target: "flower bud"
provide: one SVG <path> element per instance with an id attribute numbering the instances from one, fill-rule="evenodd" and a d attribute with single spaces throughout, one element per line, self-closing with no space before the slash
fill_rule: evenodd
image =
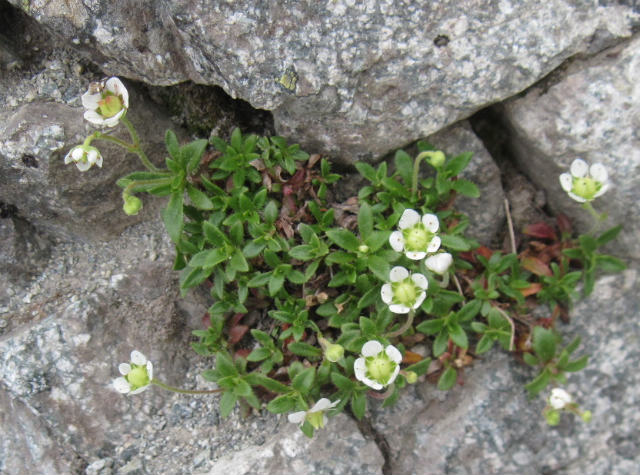
<path id="1" fill-rule="evenodd" d="M 441 151 L 433 151 L 435 152 L 430 152 L 430 153 L 427 160 L 434 168 L 438 168 L 444 165 L 445 160 L 445 156 L 443 152 Z"/>
<path id="2" fill-rule="evenodd" d="M 138 197 L 131 195 L 123 195 L 124 202 L 123 207 L 124 212 L 128 215 L 137 215 L 143 205 L 142 201 Z"/>
<path id="3" fill-rule="evenodd" d="M 369 247 L 365 244 L 361 244 L 358 248 L 358 251 L 361 253 L 367 253 L 369 251 Z"/>
<path id="4" fill-rule="evenodd" d="M 591 411 L 587 410 L 588 411 L 584 411 L 581 415 L 582 420 L 587 423 L 591 421 L 592 417 L 592 415 Z"/>
<path id="5" fill-rule="evenodd" d="M 344 347 L 338 344 L 328 344 L 325 349 L 324 354 L 326 359 L 331 362 L 336 362 L 343 358 L 344 354 Z"/>
<path id="6" fill-rule="evenodd" d="M 405 373 L 405 377 L 408 383 L 410 384 L 414 384 L 416 383 L 418 379 L 418 374 L 413 371 L 408 371 Z"/>
<path id="7" fill-rule="evenodd" d="M 554 410 L 549 410 L 544 414 L 547 424 L 551 426 L 556 426 L 559 424 L 560 418 L 560 414 L 558 411 Z"/>

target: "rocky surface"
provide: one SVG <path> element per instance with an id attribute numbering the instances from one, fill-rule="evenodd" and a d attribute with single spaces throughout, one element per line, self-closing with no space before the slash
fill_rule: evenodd
<path id="1" fill-rule="evenodd" d="M 582 346 L 576 355 L 591 354 L 590 364 L 584 371 L 570 375 L 567 388 L 584 409 L 593 410 L 593 419 L 588 425 L 568 414 L 563 415 L 559 426 L 551 428 L 546 425 L 540 412 L 544 406 L 542 397 L 530 402 L 522 385 L 534 378 L 534 372 L 505 353 L 492 351 L 464 373 L 463 384 L 444 394 L 429 384 L 419 385 L 400 399 L 397 405 L 390 409 L 373 409 L 372 414 L 374 427 L 385 436 L 390 448 L 391 471 L 394 475 L 425 474 L 478 474 L 495 473 L 532 475 L 543 473 L 606 475 L 610 474 L 627 475 L 635 473 L 640 462 L 637 427 L 640 419 L 637 409 L 640 397 L 636 389 L 640 379 L 635 368 L 640 360 L 640 330 L 637 323 L 639 307 L 637 295 L 640 290 L 640 272 L 635 268 L 616 276 L 606 276 L 597 281 L 595 291 L 589 299 L 578 302 L 571 313 L 572 322 L 561 330 L 565 335 L 565 343 L 575 336 L 582 336 Z"/>
<path id="2" fill-rule="evenodd" d="M 590 216 L 575 202 L 568 198 L 560 186 L 557 176 L 568 169 L 573 159 L 580 157 L 591 163 L 601 162 L 608 168 L 612 185 L 607 193 L 592 203 L 599 212 L 607 212 L 609 216 L 608 226 L 624 223 L 624 231 L 616 245 L 617 251 L 636 259 L 640 258 L 640 245 L 637 236 L 640 231 L 640 201 L 637 193 L 637 177 L 640 170 L 640 89 L 637 78 L 640 74 L 640 38 L 635 39 L 605 51 L 588 60 L 577 60 L 545 82 L 529 90 L 524 96 L 512 100 L 497 108 L 497 113 L 502 116 L 508 129 L 512 151 L 520 166 L 536 184 L 545 191 L 553 208 L 577 218 L 581 231 L 589 230 L 592 224 Z"/>
<path id="3" fill-rule="evenodd" d="M 331 153 L 346 162 L 377 157 L 464 118 L 485 105 L 505 99 L 539 80 L 574 54 L 596 52 L 619 38 L 628 37 L 640 21 L 640 14 L 632 6 L 614 2 L 555 0 L 546 2 L 513 0 L 410 2 L 400 0 L 358 2 L 351 0 L 324 2 L 263 3 L 247 0 L 231 2 L 153 1 L 118 3 L 71 0 L 36 2 L 10 1 L 72 43 L 106 72 L 158 85 L 167 85 L 186 80 L 222 87 L 229 95 L 249 101 L 252 106 L 273 111 L 278 132 L 304 144 L 307 148 Z"/>

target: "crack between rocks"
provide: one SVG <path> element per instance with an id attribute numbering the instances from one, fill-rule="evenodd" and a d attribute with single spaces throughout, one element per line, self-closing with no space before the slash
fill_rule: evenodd
<path id="1" fill-rule="evenodd" d="M 373 426 L 370 417 L 366 416 L 360 420 L 357 419 L 349 409 L 346 413 L 353 419 L 364 438 L 375 443 L 383 457 L 384 461 L 382 468 L 382 475 L 393 475 L 391 464 L 391 448 L 385 436 Z"/>

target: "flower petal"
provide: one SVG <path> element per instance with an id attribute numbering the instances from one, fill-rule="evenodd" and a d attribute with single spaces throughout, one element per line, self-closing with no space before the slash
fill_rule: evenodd
<path id="1" fill-rule="evenodd" d="M 131 355 L 130 354 L 131 360 L 134 364 L 142 366 L 146 365 L 147 361 L 145 355 L 140 352 L 136 350 L 132 350 Z"/>
<path id="2" fill-rule="evenodd" d="M 436 273 L 441 275 L 445 273 L 451 265 L 453 261 L 452 255 L 449 253 L 440 253 L 431 256 L 426 259 L 425 264 L 428 269 Z"/>
<path id="3" fill-rule="evenodd" d="M 426 298 L 426 294 L 425 292 L 421 292 L 417 297 L 412 307 L 414 309 L 415 309 L 419 308 L 425 299 Z"/>
<path id="4" fill-rule="evenodd" d="M 366 377 L 364 377 L 361 381 L 366 385 L 370 387 L 375 390 L 381 390 L 384 386 L 378 382 L 373 380 Z"/>
<path id="5" fill-rule="evenodd" d="M 81 101 L 84 108 L 90 110 L 96 110 L 99 106 L 98 102 L 102 99 L 102 95 L 99 93 L 92 94 L 89 92 L 85 92 L 81 97 Z"/>
<path id="6" fill-rule="evenodd" d="M 355 360 L 354 365 L 354 373 L 357 379 L 361 381 L 362 381 L 365 376 L 366 370 L 366 362 L 364 358 L 359 358 Z"/>
<path id="7" fill-rule="evenodd" d="M 83 172 L 88 170 L 92 167 L 91 163 L 83 161 L 78 161 L 76 162 L 75 162 L 78 169 Z"/>
<path id="8" fill-rule="evenodd" d="M 411 209 L 405 209 L 399 221 L 398 226 L 401 230 L 406 228 L 411 227 L 420 222 L 420 215 L 415 210 Z"/>
<path id="9" fill-rule="evenodd" d="M 130 393 L 132 395 L 138 394 L 142 392 L 147 390 L 149 387 L 149 385 L 145 385 L 135 390 Z"/>
<path id="10" fill-rule="evenodd" d="M 609 188 L 609 183 L 607 182 L 606 184 L 605 182 L 594 196 L 594 198 L 598 197 L 605 193 Z"/>
<path id="11" fill-rule="evenodd" d="M 567 173 L 562 173 L 559 177 L 560 183 L 562 188 L 565 192 L 569 192 L 572 190 L 573 184 L 573 178 L 571 174 Z"/>
<path id="12" fill-rule="evenodd" d="M 91 123 L 97 125 L 102 125 L 104 124 L 104 120 L 96 111 L 92 110 L 88 110 L 84 112 L 84 118 Z"/>
<path id="13" fill-rule="evenodd" d="M 404 239 L 401 231 L 393 231 L 389 237 L 389 242 L 391 246 L 394 250 L 398 252 L 402 252 L 404 248 Z"/>
<path id="14" fill-rule="evenodd" d="M 422 218 L 422 222 L 429 231 L 433 233 L 437 232 L 439 228 L 439 221 L 437 216 L 433 214 L 425 214 Z"/>
<path id="15" fill-rule="evenodd" d="M 303 423 L 306 417 L 306 412 L 304 411 L 300 411 L 298 412 L 292 413 L 288 415 L 288 421 L 291 423 L 299 424 Z"/>
<path id="16" fill-rule="evenodd" d="M 123 109 L 115 115 L 109 118 L 105 119 L 104 120 L 103 122 L 106 127 L 112 127 L 116 126 L 119 122 L 119 119 L 124 115 L 125 109 Z"/>
<path id="17" fill-rule="evenodd" d="M 149 361 L 147 361 L 146 366 L 148 376 L 149 380 L 152 380 L 153 378 L 153 364 Z"/>
<path id="18" fill-rule="evenodd" d="M 398 282 L 403 280 L 409 277 L 409 273 L 407 269 L 401 266 L 396 266 L 391 269 L 389 278 L 391 282 Z"/>
<path id="19" fill-rule="evenodd" d="M 317 401 L 314 405 L 309 411 L 309 412 L 313 412 L 324 411 L 330 408 L 331 406 L 331 401 L 327 398 L 321 398 L 321 399 Z"/>
<path id="20" fill-rule="evenodd" d="M 105 86 L 107 90 L 118 96 L 122 98 L 123 104 L 125 108 L 129 108 L 129 97 L 128 92 L 126 88 L 119 78 L 115 77 L 111 77 L 106 81 Z"/>
<path id="21" fill-rule="evenodd" d="M 388 385 L 393 383 L 395 380 L 400 370 L 400 366 L 398 365 L 397 365 L 392 375 L 388 381 L 387 383 Z"/>
<path id="22" fill-rule="evenodd" d="M 362 348 L 361 353 L 364 357 L 371 357 L 376 355 L 383 351 L 383 345 L 379 341 L 375 340 L 370 340 L 364 344 Z"/>
<path id="23" fill-rule="evenodd" d="M 127 375 L 131 370 L 131 368 L 130 364 L 126 363 L 121 363 L 118 367 L 119 372 L 123 375 Z"/>
<path id="24" fill-rule="evenodd" d="M 101 168 L 103 163 L 103 158 L 100 154 L 96 162 L 96 165 Z"/>
<path id="25" fill-rule="evenodd" d="M 392 289 L 391 284 L 387 283 L 382 286 L 381 291 L 381 296 L 382 300 L 385 304 L 389 304 L 392 302 L 393 298 L 393 293 Z"/>
<path id="26" fill-rule="evenodd" d="M 602 183 L 606 182 L 608 179 L 608 173 L 606 168 L 603 164 L 599 163 L 594 163 L 590 168 L 590 174 L 592 178 Z"/>
<path id="27" fill-rule="evenodd" d="M 586 199 L 579 196 L 571 192 L 569 192 L 568 195 L 573 199 L 578 202 L 583 203 L 587 201 Z"/>
<path id="28" fill-rule="evenodd" d="M 408 307 L 404 305 L 400 304 L 391 304 L 390 306 L 389 304 L 389 309 L 392 313 L 403 314 L 408 313 L 411 309 Z"/>
<path id="29" fill-rule="evenodd" d="M 427 254 L 426 252 L 421 252 L 423 251 L 418 252 L 412 251 L 407 251 L 405 254 L 407 258 L 408 258 L 412 260 L 420 260 L 424 258 Z"/>
<path id="30" fill-rule="evenodd" d="M 428 289 L 428 281 L 426 277 L 422 274 L 418 273 L 415 273 L 411 275 L 411 277 L 412 281 L 420 288 L 424 290 Z"/>
<path id="31" fill-rule="evenodd" d="M 385 352 L 390 359 L 395 362 L 399 364 L 402 360 L 402 356 L 400 352 L 396 347 L 392 345 L 388 345 L 385 349 Z"/>
<path id="32" fill-rule="evenodd" d="M 584 160 L 577 158 L 571 163 L 570 170 L 571 174 L 575 177 L 582 177 L 586 176 L 589 170 L 588 164 Z"/>
<path id="33" fill-rule="evenodd" d="M 428 246 L 427 251 L 429 253 L 433 253 L 437 251 L 440 247 L 441 243 L 441 238 L 438 236 L 434 236 Z"/>
<path id="34" fill-rule="evenodd" d="M 113 381 L 113 385 L 116 391 L 121 392 L 119 393 L 125 394 L 129 393 L 131 390 L 130 384 L 128 383 L 124 377 L 119 377 Z"/>

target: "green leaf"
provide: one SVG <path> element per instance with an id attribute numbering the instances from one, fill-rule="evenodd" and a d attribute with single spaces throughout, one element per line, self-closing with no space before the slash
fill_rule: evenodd
<path id="1" fill-rule="evenodd" d="M 203 229 L 203 234 L 208 243 L 209 243 L 216 247 L 221 247 L 229 241 L 227 237 L 217 226 L 212 223 L 208 221 L 204 221 L 202 225 Z"/>
<path id="2" fill-rule="evenodd" d="M 268 403 L 267 407 L 266 407 L 269 412 L 277 414 L 282 413 L 294 411 L 296 406 L 296 400 L 290 395 L 286 394 L 277 397 Z"/>
<path id="3" fill-rule="evenodd" d="M 272 274 L 270 271 L 265 273 L 260 273 L 256 274 L 251 278 L 247 284 L 248 287 L 260 287 L 266 285 L 270 281 Z"/>
<path id="4" fill-rule="evenodd" d="M 457 371 L 453 367 L 449 366 L 445 370 L 441 375 L 438 381 L 437 386 L 439 390 L 446 391 L 452 388 L 455 384 L 457 380 Z"/>
<path id="5" fill-rule="evenodd" d="M 284 283 L 284 276 L 279 274 L 275 275 L 272 274 L 272 278 L 269 280 L 268 285 L 268 289 L 271 296 L 275 296 L 275 295 L 282 287 Z"/>
<path id="6" fill-rule="evenodd" d="M 317 358 L 322 356 L 322 350 L 312 345 L 302 342 L 293 342 L 288 345 L 289 351 L 294 354 L 305 357 L 310 358 Z"/>
<path id="7" fill-rule="evenodd" d="M 304 283 L 308 280 L 303 273 L 297 270 L 292 270 L 286 273 L 286 279 L 295 284 L 300 285 Z"/>
<path id="8" fill-rule="evenodd" d="M 377 278 L 383 282 L 387 282 L 389 278 L 390 271 L 390 267 L 389 262 L 380 257 L 373 255 L 367 256 L 367 265 L 369 269 Z"/>
<path id="9" fill-rule="evenodd" d="M 372 166 L 367 163 L 363 162 L 358 162 L 354 164 L 356 168 L 361 175 L 368 180 L 373 183 L 377 182 L 376 171 Z"/>
<path id="10" fill-rule="evenodd" d="M 556 347 L 557 337 L 553 331 L 544 328 L 540 326 L 535 326 L 533 332 L 533 348 L 537 356 L 545 363 L 553 359 L 556 352 Z"/>
<path id="11" fill-rule="evenodd" d="M 478 198 L 480 196 L 480 192 L 477 186 L 472 182 L 465 179 L 458 179 L 452 183 L 452 188 L 457 192 L 462 195 L 474 198 Z"/>
<path id="12" fill-rule="evenodd" d="M 526 352 L 522 355 L 525 362 L 526 363 L 531 366 L 535 366 L 539 365 L 540 361 L 536 356 L 531 353 Z"/>
<path id="13" fill-rule="evenodd" d="M 546 367 L 534 380 L 529 383 L 525 385 L 525 389 L 529 392 L 529 396 L 532 398 L 541 392 L 547 386 L 550 381 L 550 375 L 549 371 Z"/>
<path id="14" fill-rule="evenodd" d="M 236 249 L 231 258 L 230 263 L 231 268 L 239 272 L 246 272 L 249 270 L 249 266 L 244 256 L 240 250 Z"/>
<path id="15" fill-rule="evenodd" d="M 465 238 L 455 235 L 451 235 L 441 234 L 440 236 L 442 240 L 441 246 L 446 248 L 450 250 L 459 251 L 467 251 L 471 249 L 471 247 Z"/>
<path id="16" fill-rule="evenodd" d="M 588 362 L 589 357 L 590 356 L 586 355 L 582 357 L 575 360 L 571 361 L 559 369 L 569 372 L 576 372 L 581 370 L 585 368 Z"/>
<path id="17" fill-rule="evenodd" d="M 394 160 L 397 170 L 406 186 L 410 186 L 412 182 L 413 170 L 413 161 L 409 155 L 403 150 L 398 150 L 395 154 Z"/>
<path id="18" fill-rule="evenodd" d="M 616 238 L 622 229 L 622 225 L 618 225 L 611 228 L 601 234 L 597 239 L 597 246 L 601 246 L 611 241 Z"/>
<path id="19" fill-rule="evenodd" d="M 579 237 L 579 242 L 584 251 L 590 254 L 594 252 L 598 246 L 596 239 L 589 235 L 584 234 Z"/>
<path id="20" fill-rule="evenodd" d="M 208 141 L 204 139 L 200 139 L 191 142 L 181 147 L 180 151 L 182 158 L 182 163 L 186 168 L 186 172 L 190 174 L 199 166 L 201 158 L 208 144 Z"/>
<path id="21" fill-rule="evenodd" d="M 476 345 L 476 354 L 481 354 L 486 352 L 492 348 L 494 343 L 494 339 L 489 335 L 485 334 L 481 338 Z"/>
<path id="22" fill-rule="evenodd" d="M 290 256 L 295 259 L 303 261 L 312 260 L 315 256 L 314 247 L 308 244 L 302 244 L 304 245 L 299 245 L 292 248 L 288 251 Z"/>
<path id="23" fill-rule="evenodd" d="M 308 393 L 313 385 L 315 378 L 315 368 L 311 367 L 305 369 L 299 373 L 293 378 L 292 383 L 292 387 L 304 395 Z"/>
<path id="24" fill-rule="evenodd" d="M 415 329 L 419 331 L 428 335 L 433 335 L 441 331 L 444 326 L 444 319 L 438 318 L 439 319 L 426 320 L 419 324 Z"/>
<path id="25" fill-rule="evenodd" d="M 365 394 L 361 393 L 353 393 L 351 400 L 351 408 L 354 415 L 360 421 L 364 416 L 366 409 L 367 402 L 366 399 Z"/>
<path id="26" fill-rule="evenodd" d="M 478 313 L 482 305 L 482 301 L 475 299 L 465 305 L 457 312 L 456 317 L 457 322 L 467 322 L 473 319 Z"/>
<path id="27" fill-rule="evenodd" d="M 339 389 L 346 392 L 349 392 L 353 390 L 356 384 L 350 379 L 335 371 L 331 373 L 331 380 L 334 385 Z"/>
<path id="28" fill-rule="evenodd" d="M 194 255 L 191 259 L 188 264 L 192 267 L 203 268 L 209 268 L 213 267 L 222 262 L 226 260 L 226 255 L 222 249 L 212 249 L 210 250 L 202 251 Z"/>
<path id="29" fill-rule="evenodd" d="M 178 190 L 173 192 L 166 208 L 162 212 L 162 218 L 168 233 L 172 241 L 177 244 L 179 243 L 184 223 L 183 219 L 183 190 Z"/>
<path id="30" fill-rule="evenodd" d="M 220 417 L 224 418 L 228 417 L 235 406 L 236 405 L 237 397 L 233 392 L 229 391 L 225 391 L 222 396 L 220 400 Z"/>
<path id="31" fill-rule="evenodd" d="M 193 186 L 187 182 L 187 193 L 193 205 L 197 208 L 203 210 L 212 210 L 214 207 L 213 203 L 207 196 L 207 195 Z"/>
<path id="32" fill-rule="evenodd" d="M 187 289 L 198 285 L 204 281 L 212 273 L 212 269 L 210 268 L 207 269 L 199 268 L 186 267 L 180 277 L 180 289 Z"/>
<path id="33" fill-rule="evenodd" d="M 432 351 L 433 351 L 434 356 L 438 357 L 443 354 L 446 350 L 448 345 L 449 337 L 448 332 L 443 328 L 438 334 L 434 342 Z"/>
<path id="34" fill-rule="evenodd" d="M 265 247 L 265 243 L 257 242 L 255 240 L 246 244 L 242 251 L 243 255 L 247 258 L 251 259 L 259 255 Z"/>
<path id="35" fill-rule="evenodd" d="M 180 149 L 178 141 L 176 136 L 174 132 L 168 129 L 165 134 L 165 142 L 167 150 L 170 156 L 175 160 L 179 160 L 180 154 Z"/>
<path id="36" fill-rule="evenodd" d="M 245 377 L 246 381 L 250 383 L 253 386 L 261 386 L 272 392 L 277 393 L 286 393 L 290 391 L 289 387 L 283 384 L 278 381 L 268 377 L 260 373 L 252 372 Z"/>
<path id="37" fill-rule="evenodd" d="M 354 234 L 349 231 L 345 229 L 331 229 L 326 231 L 326 235 L 330 238 L 329 239 L 339 246 L 348 251 L 357 252 L 360 245 L 360 241 Z"/>
<path id="38" fill-rule="evenodd" d="M 255 349 L 247 356 L 247 360 L 253 362 L 257 362 L 262 361 L 270 357 L 272 352 L 268 348 L 260 347 Z"/>
<path id="39" fill-rule="evenodd" d="M 444 168 L 447 173 L 448 177 L 454 177 L 460 174 L 466 167 L 474 154 L 470 152 L 466 152 L 455 157 L 450 160 L 446 163 Z"/>
<path id="40" fill-rule="evenodd" d="M 367 202 L 363 202 L 360 207 L 357 219 L 358 221 L 358 227 L 360 235 L 363 238 L 370 235 L 373 231 L 373 216 L 371 208 Z"/>
<path id="41" fill-rule="evenodd" d="M 217 352 L 216 355 L 216 369 L 221 375 L 226 376 L 237 376 L 238 374 L 237 370 L 230 356 L 222 352 Z"/>
<path id="42" fill-rule="evenodd" d="M 466 349 L 468 348 L 468 339 L 465 331 L 459 324 L 455 323 L 450 323 L 447 327 L 449 332 L 449 336 L 454 343 L 459 347 Z"/>
<path id="43" fill-rule="evenodd" d="M 405 368 L 406 371 L 413 371 L 419 376 L 426 374 L 428 370 L 429 366 L 431 362 L 431 358 L 428 357 L 418 362 Z"/>
<path id="44" fill-rule="evenodd" d="M 627 268 L 626 264 L 621 260 L 609 255 L 596 255 L 596 266 L 601 270 L 608 273 L 621 272 Z"/>
<path id="45" fill-rule="evenodd" d="M 277 203 L 272 199 L 265 207 L 263 212 L 264 216 L 264 219 L 267 224 L 273 224 L 277 220 L 279 213 L 278 207 Z"/>
<path id="46" fill-rule="evenodd" d="M 234 394 L 241 397 L 250 397 L 250 396 L 253 392 L 250 385 L 244 380 L 242 379 L 238 379 L 235 386 L 234 387 Z"/>

